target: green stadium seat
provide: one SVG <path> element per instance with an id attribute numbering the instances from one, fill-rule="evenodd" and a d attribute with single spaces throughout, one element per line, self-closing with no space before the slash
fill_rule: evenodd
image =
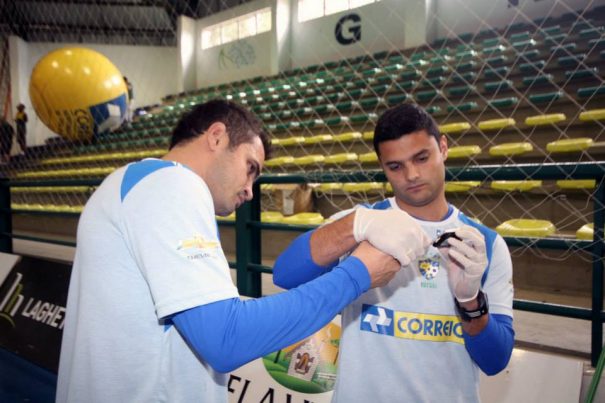
<path id="1" fill-rule="evenodd" d="M 576 66 L 580 64 L 585 60 L 586 60 L 587 56 L 586 54 L 573 54 L 575 55 L 566 56 L 562 56 L 557 59 L 557 62 L 559 66 L 564 67 L 569 67 Z"/>
<path id="2" fill-rule="evenodd" d="M 578 35 L 582 38 L 584 39 L 593 38 L 599 38 L 603 35 L 604 31 L 603 26 L 599 26 L 601 27 L 588 28 L 581 30 Z"/>
<path id="3" fill-rule="evenodd" d="M 423 75 L 422 74 L 419 70 L 415 69 L 413 69 L 404 72 L 400 74 L 400 78 L 403 80 L 411 80 L 419 78 Z"/>
<path id="4" fill-rule="evenodd" d="M 529 96 L 529 101 L 535 104 L 550 103 L 554 102 L 562 98 L 564 94 L 563 95 L 563 91 L 556 91 L 554 92 L 544 93 L 538 94 L 534 94 Z"/>
<path id="5" fill-rule="evenodd" d="M 510 67 L 508 66 L 501 66 L 503 67 L 493 68 L 486 68 L 484 71 L 484 76 L 489 79 L 494 78 L 500 78 L 508 76 L 510 72 Z"/>
<path id="6" fill-rule="evenodd" d="M 519 59 L 522 60 L 531 60 L 535 59 L 540 56 L 540 51 L 536 49 L 531 49 L 533 50 L 528 50 L 519 54 Z"/>
<path id="7" fill-rule="evenodd" d="M 520 71 L 527 74 L 534 74 L 538 73 L 542 70 L 543 70 L 547 63 L 543 60 L 537 60 L 537 61 L 525 63 L 520 64 L 519 67 Z"/>
<path id="8" fill-rule="evenodd" d="M 428 78 L 420 82 L 421 86 L 426 87 L 432 88 L 435 87 L 439 87 L 443 85 L 446 81 L 446 78 L 442 76 L 438 76 L 434 77 Z"/>
<path id="9" fill-rule="evenodd" d="M 520 51 L 533 47 L 537 45 L 537 42 L 533 39 L 526 39 L 528 40 L 517 41 L 512 43 L 511 45 L 515 50 Z"/>
<path id="10" fill-rule="evenodd" d="M 509 108 L 515 106 L 519 104 L 519 99 L 516 97 L 505 97 L 507 98 L 492 99 L 487 101 L 488 105 L 494 108 L 500 109 Z"/>
<path id="11" fill-rule="evenodd" d="M 472 49 L 468 49 L 456 53 L 454 57 L 460 61 L 466 59 L 478 57 L 478 52 Z"/>
<path id="12" fill-rule="evenodd" d="M 450 72 L 450 67 L 445 65 L 442 65 L 438 66 L 432 67 L 426 70 L 426 76 L 429 77 L 446 74 Z"/>
<path id="13" fill-rule="evenodd" d="M 587 79 L 599 79 L 599 67 L 592 67 L 590 68 L 582 69 L 565 71 L 565 78 L 572 81 L 576 80 Z"/>
<path id="14" fill-rule="evenodd" d="M 478 62 L 472 60 L 461 64 L 456 67 L 456 71 L 461 73 L 464 72 L 478 68 Z"/>
<path id="15" fill-rule="evenodd" d="M 495 45 L 497 46 L 488 47 L 483 49 L 482 52 L 483 55 L 489 57 L 506 51 L 506 47 L 503 45 Z"/>
<path id="16" fill-rule="evenodd" d="M 434 98 L 439 97 L 443 97 L 443 94 L 441 90 L 437 90 L 431 89 L 432 90 L 420 91 L 415 93 L 414 96 L 417 100 L 422 101 L 428 101 Z"/>
<path id="17" fill-rule="evenodd" d="M 567 34 L 563 33 L 560 34 L 545 36 L 544 41 L 546 45 L 555 45 L 565 41 L 567 38 Z"/>
<path id="18" fill-rule="evenodd" d="M 477 80 L 477 73 L 470 71 L 465 73 L 459 74 L 461 73 L 455 73 L 452 75 L 453 79 L 453 81 L 457 83 L 464 82 L 473 82 Z"/>
<path id="19" fill-rule="evenodd" d="M 484 47 L 493 47 L 499 44 L 500 42 L 500 38 L 498 37 L 492 37 L 494 38 L 489 38 L 482 41 L 481 45 Z"/>
<path id="20" fill-rule="evenodd" d="M 554 56 L 558 56 L 567 55 L 574 52 L 577 48 L 577 44 L 574 42 L 570 42 L 572 43 L 569 43 L 553 46 L 550 49 L 550 54 Z"/>
<path id="21" fill-rule="evenodd" d="M 502 81 L 486 82 L 484 85 L 484 91 L 488 93 L 494 93 L 505 90 L 510 90 L 514 88 L 514 83 L 510 80 L 500 80 Z"/>
<path id="22" fill-rule="evenodd" d="M 529 76 L 523 77 L 522 83 L 526 86 L 531 86 L 551 84 L 554 82 L 554 76 L 551 74 L 538 74 L 540 75 Z"/>
<path id="23" fill-rule="evenodd" d="M 492 66 L 497 66 L 505 64 L 508 62 L 508 58 L 504 55 L 498 55 L 500 56 L 491 57 L 485 60 L 485 63 Z"/>
<path id="24" fill-rule="evenodd" d="M 357 114 L 353 115 L 348 118 L 351 123 L 358 124 L 369 122 L 374 122 L 378 120 L 378 115 L 375 113 L 360 113 L 362 114 Z"/>
<path id="25" fill-rule="evenodd" d="M 433 105 L 431 106 L 425 107 L 425 111 L 430 114 L 433 115 L 437 114 L 441 112 L 441 107 L 437 105 Z"/>
<path id="26" fill-rule="evenodd" d="M 393 105 L 398 105 L 398 104 L 413 100 L 413 97 L 409 94 L 404 93 L 404 94 L 393 95 L 388 97 L 387 97 L 386 101 L 388 105 L 392 106 Z"/>
<path id="27" fill-rule="evenodd" d="M 577 92 L 578 97 L 583 98 L 605 95 L 605 86 L 601 85 L 602 86 L 598 86 L 579 88 Z"/>
<path id="28" fill-rule="evenodd" d="M 478 103 L 474 101 L 469 101 L 471 102 L 468 102 L 456 105 L 448 105 L 447 110 L 449 112 L 457 111 L 460 112 L 468 112 L 480 109 Z"/>
<path id="29" fill-rule="evenodd" d="M 528 31 L 523 31 L 525 32 L 521 32 L 510 35 L 509 40 L 511 42 L 528 40 L 532 38 L 532 34 Z"/>
<path id="30" fill-rule="evenodd" d="M 475 86 L 473 85 L 461 85 L 463 86 L 450 87 L 448 90 L 448 96 L 451 97 L 463 97 L 471 93 L 475 93 L 477 91 Z"/>

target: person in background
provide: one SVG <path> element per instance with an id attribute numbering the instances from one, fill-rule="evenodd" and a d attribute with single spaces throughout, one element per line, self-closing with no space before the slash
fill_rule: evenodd
<path id="1" fill-rule="evenodd" d="M 134 92 L 132 83 L 130 82 L 126 76 L 124 76 L 123 78 L 125 85 L 126 83 L 127 91 L 127 97 L 128 95 L 127 106 L 126 117 L 125 122 L 128 124 L 132 123 L 133 117 L 133 109 Z"/>
<path id="2" fill-rule="evenodd" d="M 23 154 L 26 154 L 27 150 L 27 141 L 26 143 L 27 129 L 28 116 L 25 110 L 26 108 L 24 104 L 20 103 L 17 107 L 17 112 L 15 116 L 15 120 L 17 136 L 17 141 L 20 147 Z"/>
<path id="3" fill-rule="evenodd" d="M 349 256 L 320 278 L 287 292 L 256 299 L 242 300 L 231 279 L 229 265 L 221 247 L 215 215 L 226 216 L 253 197 L 252 187 L 270 150 L 269 140 L 258 119 L 243 107 L 229 101 L 215 100 L 197 106 L 176 124 L 168 152 L 162 159 L 147 159 L 124 166 L 107 177 L 90 198 L 79 220 L 76 253 L 70 281 L 59 367 L 57 402 L 227 402 L 226 373 L 252 360 L 304 339 L 329 323 L 336 314 L 370 288 L 385 285 L 400 269 L 401 263 L 423 254 L 431 241 L 408 215 L 398 210 L 369 212 L 358 217 L 359 236 L 370 241 L 360 243 Z M 396 236 L 387 241 L 398 260 L 377 248 L 387 249 L 378 238 L 382 231 L 396 232 Z"/>
<path id="4" fill-rule="evenodd" d="M 502 371 L 510 359 L 514 342 L 512 319 L 513 284 L 511 259 L 505 240 L 494 231 L 470 219 L 447 201 L 445 194 L 445 161 L 447 157 L 447 141 L 430 115 L 417 105 L 403 104 L 386 111 L 377 121 L 373 143 L 381 165 L 395 196 L 373 204 L 360 205 L 335 215 L 336 221 L 299 236 L 276 260 L 273 275 L 275 285 L 288 289 L 325 276 L 338 262 L 340 257 L 355 249 L 363 237 L 364 227 L 359 225 L 359 216 L 375 212 L 403 211 L 411 215 L 427 236 L 438 241 L 418 258 L 400 262 L 405 266 L 388 284 L 363 294 L 343 310 L 337 381 L 333 397 L 333 402 L 479 402 L 479 369 L 490 376 Z M 405 228 L 390 229 L 385 222 L 380 240 L 369 242 L 380 248 Z"/>

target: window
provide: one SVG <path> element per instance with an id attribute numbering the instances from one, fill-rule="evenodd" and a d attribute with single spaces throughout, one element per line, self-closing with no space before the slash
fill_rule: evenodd
<path id="1" fill-rule="evenodd" d="M 271 8 L 267 7 L 258 11 L 234 18 L 206 28 L 202 29 L 202 49 L 206 49 L 262 33 L 270 31 L 272 27 L 272 17 Z"/>
<path id="2" fill-rule="evenodd" d="M 298 0 L 298 21 L 302 22 L 318 18 L 324 16 L 360 7 L 362 6 L 380 1 L 381 0 Z"/>

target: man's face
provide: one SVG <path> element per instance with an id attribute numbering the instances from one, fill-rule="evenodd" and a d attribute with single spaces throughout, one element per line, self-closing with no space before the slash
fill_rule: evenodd
<path id="1" fill-rule="evenodd" d="M 445 175 L 444 162 L 447 156 L 447 140 L 443 135 L 438 143 L 433 136 L 423 130 L 402 136 L 398 139 L 383 142 L 378 145 L 380 153 L 380 163 L 388 180 L 392 186 L 396 198 L 401 207 L 406 207 L 416 208 L 430 206 L 433 201 L 444 195 L 444 189 Z"/>
<path id="2" fill-rule="evenodd" d="M 253 141 L 249 143 L 243 143 L 231 150 L 228 146 L 221 149 L 217 156 L 215 168 L 212 174 L 211 184 L 209 183 L 213 196 L 216 214 L 220 216 L 224 216 L 228 215 L 245 202 L 251 200 L 253 196 L 252 185 L 260 173 L 262 168 L 265 156 L 262 142 L 259 137 L 254 137 Z"/>

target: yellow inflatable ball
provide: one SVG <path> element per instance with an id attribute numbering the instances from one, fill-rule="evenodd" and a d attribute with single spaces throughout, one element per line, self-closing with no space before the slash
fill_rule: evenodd
<path id="1" fill-rule="evenodd" d="M 87 140 L 96 135 L 119 127 L 126 116 L 127 104 L 127 89 L 122 74 L 110 60 L 100 53 L 87 48 L 69 47 L 52 51 L 39 60 L 32 72 L 29 89 L 30 98 L 37 115 L 47 127 L 64 138 L 71 140 Z"/>

